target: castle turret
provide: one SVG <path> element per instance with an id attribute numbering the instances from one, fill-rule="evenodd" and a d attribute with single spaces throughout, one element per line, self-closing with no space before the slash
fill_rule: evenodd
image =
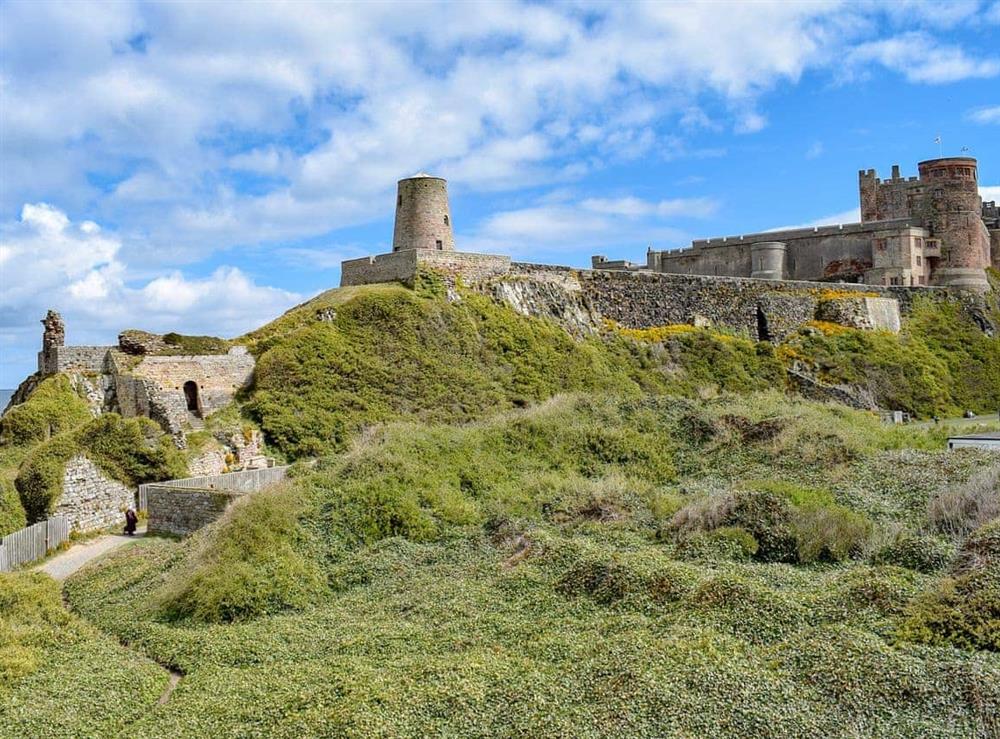
<path id="1" fill-rule="evenodd" d="M 751 244 L 752 278 L 774 280 L 786 280 L 786 260 L 787 248 L 785 243 L 774 241 L 767 241 Z"/>
<path id="2" fill-rule="evenodd" d="M 987 289 L 988 283 L 985 270 L 990 264 L 990 237 L 982 217 L 982 202 L 978 189 L 977 160 L 969 157 L 951 157 L 924 161 L 918 164 L 921 183 L 926 187 L 927 197 L 924 204 L 926 224 L 941 247 L 941 259 L 932 272 L 935 284 L 962 288 Z"/>
<path id="3" fill-rule="evenodd" d="M 412 177 L 400 180 L 398 184 L 393 245 L 393 252 L 411 249 L 429 249 L 453 251 L 455 247 L 447 191 L 446 179 L 420 173 Z"/>

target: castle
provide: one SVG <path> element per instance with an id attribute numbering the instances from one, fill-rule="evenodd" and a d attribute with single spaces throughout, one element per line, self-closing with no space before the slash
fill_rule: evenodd
<path id="1" fill-rule="evenodd" d="M 643 269 L 655 272 L 786 280 L 857 282 L 875 285 L 916 287 L 933 285 L 980 290 L 989 288 L 985 271 L 988 266 L 1000 267 L 1000 216 L 995 202 L 983 203 L 979 195 L 977 161 L 966 156 L 927 160 L 918 164 L 919 177 L 901 177 L 899 165 L 893 165 L 891 179 L 881 180 L 873 169 L 859 171 L 860 223 L 785 230 L 697 240 L 688 248 L 670 251 L 649 250 L 644 267 L 596 256 L 591 259 L 594 269 Z"/>
<path id="2" fill-rule="evenodd" d="M 1000 210 L 994 202 L 983 203 L 979 194 L 977 160 L 967 157 L 947 157 L 918 163 L 919 176 L 904 178 L 895 164 L 890 179 L 881 180 L 873 169 L 859 172 L 861 223 L 783 230 L 694 241 L 688 249 L 648 251 L 645 266 L 599 256 L 592 257 L 592 269 L 789 281 L 858 283 L 896 287 L 940 286 L 985 292 L 989 286 L 985 269 L 991 265 L 1000 268 Z M 446 186 L 444 179 L 422 173 L 399 181 L 392 252 L 343 262 L 341 286 L 396 281 L 408 282 L 420 267 L 449 272 L 474 280 L 507 273 L 511 261 L 505 257 L 456 251 Z"/>

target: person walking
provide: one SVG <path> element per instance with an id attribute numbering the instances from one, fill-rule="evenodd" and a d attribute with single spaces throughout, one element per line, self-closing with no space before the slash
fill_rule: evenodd
<path id="1" fill-rule="evenodd" d="M 131 507 L 125 512 L 126 523 L 124 533 L 129 536 L 133 536 L 135 533 L 138 521 L 136 512 Z"/>

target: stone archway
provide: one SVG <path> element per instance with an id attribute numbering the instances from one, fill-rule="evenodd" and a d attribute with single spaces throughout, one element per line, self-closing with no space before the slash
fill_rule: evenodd
<path id="1" fill-rule="evenodd" d="M 185 397 L 187 410 L 193 413 L 197 416 L 201 417 L 201 407 L 199 395 L 199 389 L 197 383 L 193 381 L 186 381 L 183 386 L 183 390 Z"/>

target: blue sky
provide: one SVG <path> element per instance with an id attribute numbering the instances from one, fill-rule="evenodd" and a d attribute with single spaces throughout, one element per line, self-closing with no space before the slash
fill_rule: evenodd
<path id="1" fill-rule="evenodd" d="M 647 246 L 677 248 L 694 238 L 856 218 L 858 169 L 873 167 L 886 177 L 895 162 L 910 176 L 919 160 L 936 156 L 939 133 L 945 155 L 968 151 L 979 159 L 984 196 L 1000 197 L 1000 0 L 952 2 L 607 3 L 289 3 L 4 2 L 0 7 L 0 387 L 13 387 L 34 368 L 42 315 L 49 306 L 64 312 L 70 344 L 111 343 L 123 327 L 236 336 L 339 281 L 339 260 L 389 248 L 396 179 L 423 169 L 448 178 L 458 249 L 509 253 L 520 259 L 585 266 L 594 253 L 642 261 Z"/>

